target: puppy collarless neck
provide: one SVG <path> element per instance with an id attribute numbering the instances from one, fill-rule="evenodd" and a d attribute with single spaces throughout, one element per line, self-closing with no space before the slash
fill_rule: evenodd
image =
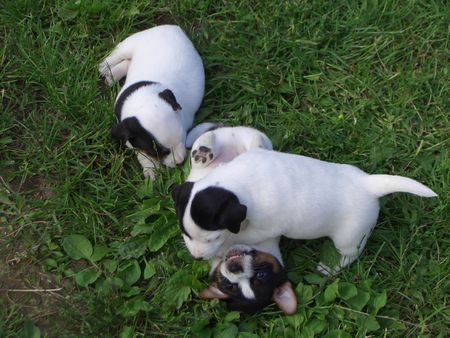
<path id="1" fill-rule="evenodd" d="M 122 109 L 125 102 L 134 92 L 143 87 L 153 85 L 159 84 L 158 82 L 148 81 L 141 81 L 134 83 L 126 88 L 119 96 L 116 101 L 115 106 L 115 114 L 118 120 L 120 121 L 121 117 Z"/>

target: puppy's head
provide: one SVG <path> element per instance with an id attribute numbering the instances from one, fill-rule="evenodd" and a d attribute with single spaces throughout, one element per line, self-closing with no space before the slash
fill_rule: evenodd
<path id="1" fill-rule="evenodd" d="M 171 166 L 182 162 L 186 154 L 185 145 L 186 132 L 183 127 L 180 114 L 181 107 L 178 103 L 173 93 L 168 89 L 162 91 L 158 93 L 154 92 L 154 86 L 144 86 L 135 89 L 130 92 L 124 91 L 116 102 L 116 113 L 120 119 L 122 115 L 122 109 L 127 98 L 136 92 L 141 91 L 148 91 L 139 98 L 144 102 L 139 108 L 139 112 L 135 114 L 129 114 L 111 129 L 111 135 L 117 139 L 124 143 L 129 142 L 133 147 L 142 151 L 152 158 L 161 161 L 164 165 Z"/>
<path id="2" fill-rule="evenodd" d="M 237 245 L 230 248 L 223 259 L 219 263 L 212 274 L 212 282 L 210 286 L 201 292 L 200 297 L 207 299 L 211 299 L 216 298 L 226 300 L 229 309 L 246 313 L 254 313 L 274 302 L 287 314 L 291 314 L 295 313 L 297 306 L 297 300 L 291 285 L 288 280 L 286 271 L 280 262 L 272 255 L 268 253 L 256 250 L 249 246 Z"/>
<path id="3" fill-rule="evenodd" d="M 183 237 L 187 247 L 191 254 L 197 259 L 208 259 L 214 256 L 230 234 L 239 232 L 241 223 L 246 218 L 247 210 L 246 206 L 240 203 L 236 195 L 230 191 L 219 187 L 211 187 L 198 191 L 192 197 L 191 195 L 194 182 L 187 182 L 177 186 L 172 189 L 172 196 L 174 200 L 176 212 L 178 216 Z"/>

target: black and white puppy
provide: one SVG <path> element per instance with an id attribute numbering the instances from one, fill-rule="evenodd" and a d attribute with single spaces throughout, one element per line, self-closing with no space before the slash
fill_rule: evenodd
<path id="1" fill-rule="evenodd" d="M 405 177 L 388 175 L 370 175 L 351 165 L 330 163 L 302 156 L 261 149 L 254 149 L 240 155 L 231 161 L 216 168 L 203 178 L 196 182 L 189 182 L 173 187 L 172 193 L 184 240 L 189 251 L 196 259 L 210 259 L 235 244 L 245 243 L 251 245 L 277 238 L 282 235 L 294 239 L 313 239 L 323 237 L 330 237 L 341 255 L 339 266 L 329 267 L 320 262 L 317 269 L 324 274 L 335 273 L 355 260 L 362 251 L 375 224 L 379 213 L 379 197 L 395 192 L 406 192 L 426 197 L 437 196 L 433 191 L 416 181 Z"/>
<path id="2" fill-rule="evenodd" d="M 221 127 L 210 123 L 209 125 L 212 129 L 198 136 L 193 143 L 191 153 L 191 169 L 187 181 L 194 182 L 204 177 L 217 167 L 232 160 L 239 155 L 252 149 L 260 148 L 272 150 L 273 148 L 270 139 L 263 133 L 253 128 L 241 126 L 231 127 Z M 195 131 L 189 133 L 188 138 L 194 138 L 192 135 Z M 202 128 L 201 124 L 195 128 Z"/>
<path id="3" fill-rule="evenodd" d="M 295 294 L 289 281 L 278 250 L 278 242 L 274 249 L 279 253 L 271 254 L 271 249 L 262 244 L 250 246 L 246 245 L 234 245 L 225 252 L 223 258 L 219 259 L 213 267 L 211 275 L 212 282 L 209 287 L 200 293 L 200 297 L 207 299 L 221 299 L 226 301 L 229 309 L 236 311 L 247 313 L 255 313 L 271 303 L 276 303 L 281 310 L 288 314 L 292 314 L 296 312 L 297 306 L 297 302 Z"/>
<path id="4" fill-rule="evenodd" d="M 194 116 L 200 105 L 203 97 L 205 76 L 202 60 L 192 43 L 180 27 L 172 25 L 161 25 L 132 35 L 117 45 L 113 51 L 99 66 L 100 74 L 108 85 L 126 76 L 126 80 L 116 99 L 115 112 L 118 122 L 111 130 L 112 136 L 124 142 L 129 148 L 138 148 L 138 159 L 143 168 L 144 175 L 153 178 L 155 169 L 159 162 L 167 166 L 173 166 L 180 163 L 184 160 L 186 153 L 185 143 L 186 139 L 186 132 L 192 124 Z"/>
<path id="5" fill-rule="evenodd" d="M 227 248 L 225 252 L 219 252 L 210 262 L 212 267 L 210 274 L 212 282 L 208 288 L 201 292 L 200 297 L 207 299 L 218 298 L 226 301 L 229 309 L 247 313 L 253 313 L 274 302 L 287 314 L 295 313 L 297 304 L 295 294 L 290 283 L 287 278 L 287 273 L 283 265 L 277 238 L 252 246 L 240 244 Z M 196 181 L 206 176 L 217 167 L 232 160 L 240 154 L 256 148 L 272 149 L 272 143 L 265 134 L 253 128 L 239 126 L 235 127 L 224 127 L 216 123 L 204 123 L 197 126 L 188 134 L 186 145 L 192 147 L 191 156 L 191 170 L 186 181 Z"/>

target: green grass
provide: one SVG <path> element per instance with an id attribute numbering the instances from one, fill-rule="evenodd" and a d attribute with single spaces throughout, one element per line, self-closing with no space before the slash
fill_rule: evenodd
<path id="1" fill-rule="evenodd" d="M 0 73 L 2 110 L 0 124 L 0 337 L 31 336 L 40 330 L 42 336 L 153 336 L 292 337 L 416 336 L 431 337 L 445 336 L 450 314 L 448 302 L 450 268 L 448 230 L 449 155 L 449 13 L 446 1 L 354 1 L 347 3 L 332 1 L 129 1 L 4 1 L 0 6 Z M 170 184 L 183 181 L 189 167 L 165 170 L 153 185 L 143 180 L 139 165 L 132 152 L 121 148 L 110 139 L 109 130 L 113 122 L 113 103 L 119 86 L 107 90 L 100 85 L 96 66 L 115 44 L 132 33 L 162 23 L 177 23 L 184 28 L 203 57 L 207 75 L 206 96 L 195 121 L 219 120 L 231 125 L 250 125 L 265 131 L 278 149 L 336 162 L 355 164 L 369 173 L 388 173 L 408 176 L 423 182 L 439 194 L 439 199 L 422 199 L 400 193 L 383 199 L 379 222 L 361 258 L 335 278 L 320 278 L 314 271 L 324 241 L 282 241 L 283 251 L 291 279 L 297 288 L 299 308 L 297 316 L 285 317 L 273 306 L 256 315 L 237 318 L 235 313 L 228 314 L 223 303 L 201 301 L 196 295 L 207 282 L 208 264 L 191 260 L 179 234 L 169 191 Z M 74 234 L 85 236 L 81 260 L 68 248 Z M 12 292 L 17 289 L 58 289 L 52 292 Z"/>

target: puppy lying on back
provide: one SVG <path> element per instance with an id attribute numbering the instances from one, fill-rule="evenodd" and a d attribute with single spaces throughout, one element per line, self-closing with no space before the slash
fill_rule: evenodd
<path id="1" fill-rule="evenodd" d="M 319 263 L 318 270 L 324 274 L 335 273 L 355 260 L 364 248 L 377 219 L 379 211 L 379 197 L 395 192 L 406 192 L 426 197 L 437 196 L 433 191 L 414 180 L 400 176 L 382 175 L 370 175 L 351 165 L 330 163 L 302 156 L 261 149 L 254 149 L 240 155 L 230 162 L 218 167 L 198 182 L 187 182 L 173 188 L 172 193 L 184 240 L 189 251 L 196 259 L 210 259 L 235 244 L 256 244 L 277 238 L 282 235 L 294 239 L 313 239 L 323 237 L 330 237 L 341 256 L 340 264 L 331 268 Z"/>
<path id="2" fill-rule="evenodd" d="M 287 314 L 295 314 L 297 307 L 297 300 L 291 284 L 288 280 L 287 273 L 282 262 L 278 247 L 278 241 L 270 241 L 270 243 L 260 243 L 256 245 L 233 245 L 212 266 L 211 274 L 212 282 L 209 287 L 200 293 L 200 297 L 207 299 L 221 299 L 226 301 L 229 309 L 246 313 L 253 313 L 274 302 L 283 311 Z"/>
<path id="3" fill-rule="evenodd" d="M 108 85 L 126 76 L 126 80 L 116 99 L 115 106 L 115 113 L 119 123 L 111 129 L 112 136 L 125 143 L 129 147 L 138 149 L 138 159 L 143 168 L 144 175 L 153 178 L 155 166 L 160 162 L 165 165 L 170 166 L 181 163 L 185 157 L 186 151 L 185 146 L 186 132 L 192 124 L 194 116 L 200 105 L 204 94 L 204 72 L 202 60 L 191 42 L 180 27 L 171 25 L 162 25 L 132 35 L 117 45 L 113 51 L 99 66 L 100 74 Z"/>

